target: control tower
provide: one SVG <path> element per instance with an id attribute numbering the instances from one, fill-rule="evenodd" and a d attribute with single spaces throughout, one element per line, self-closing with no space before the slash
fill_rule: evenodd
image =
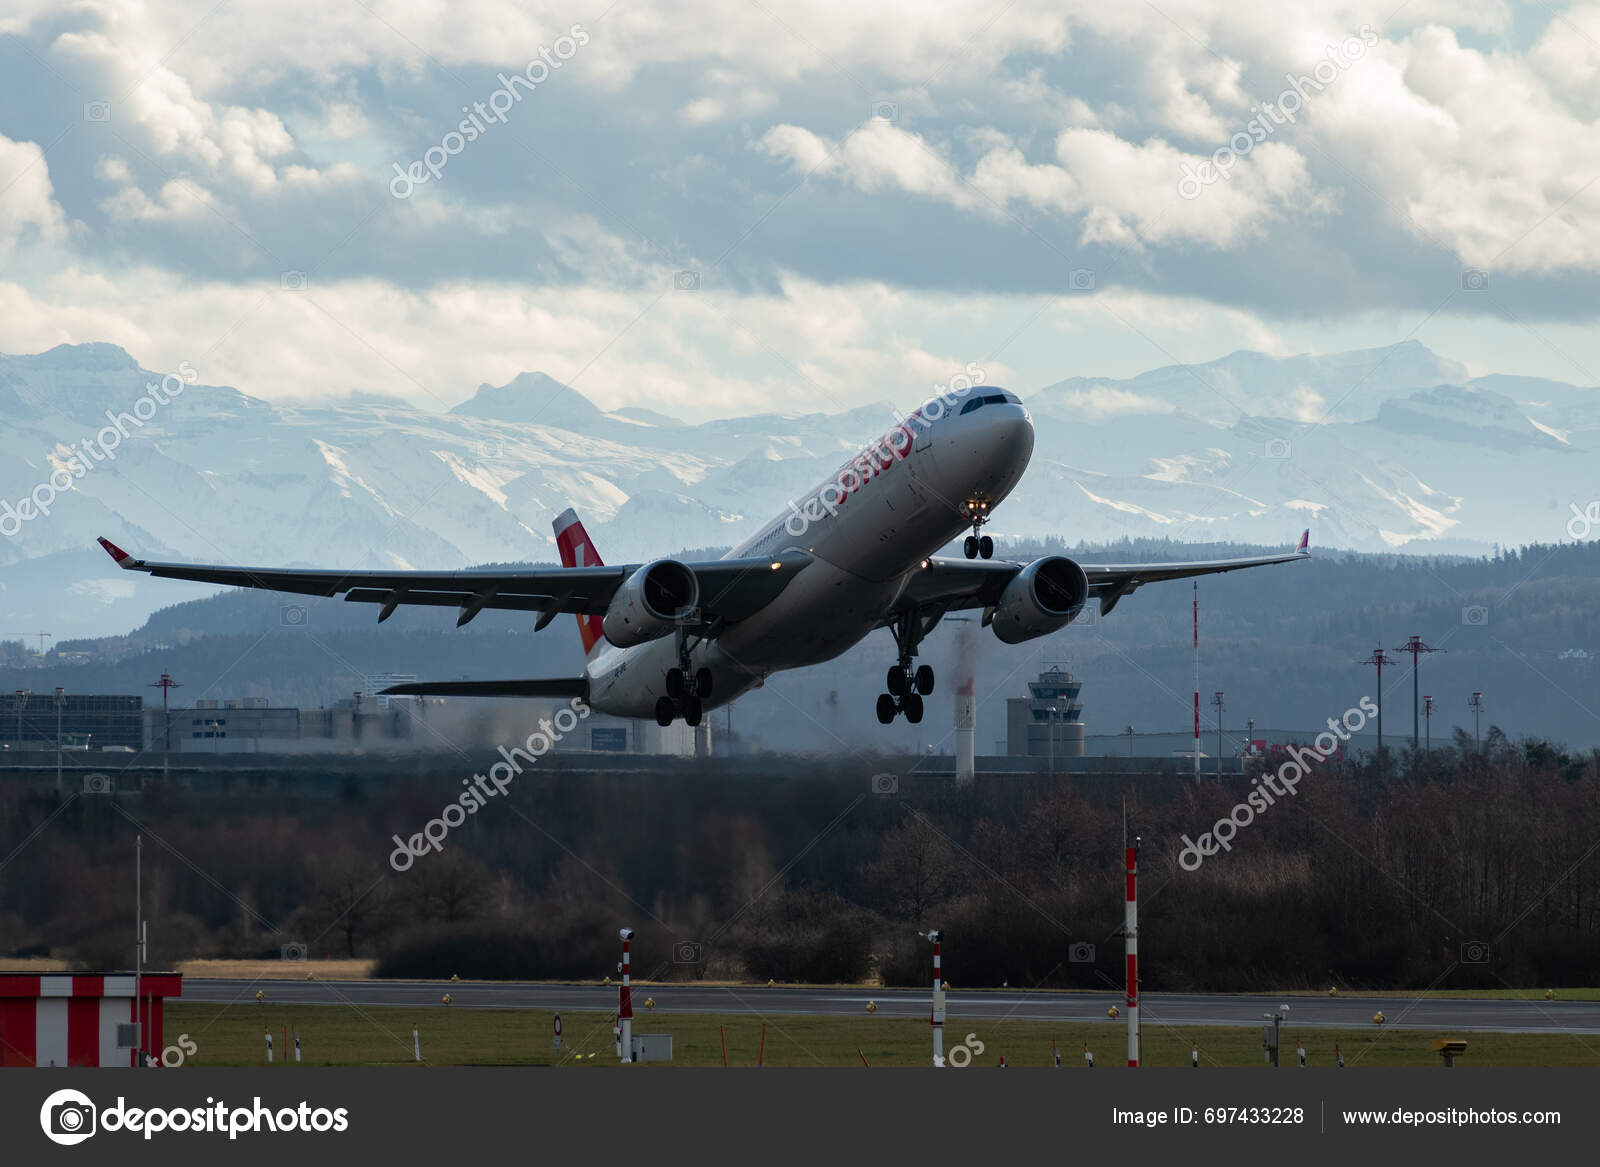
<path id="1" fill-rule="evenodd" d="M 1059 757 L 1080 757 L 1084 755 L 1084 725 L 1081 720 L 1082 706 L 1080 699 L 1082 682 L 1062 665 L 1047 665 L 1044 671 L 1028 685 L 1029 696 L 1007 699 L 1007 753 L 1012 756 Z"/>

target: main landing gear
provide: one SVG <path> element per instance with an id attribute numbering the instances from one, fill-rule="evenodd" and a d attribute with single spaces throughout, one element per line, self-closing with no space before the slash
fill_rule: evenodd
<path id="1" fill-rule="evenodd" d="M 927 618 L 914 610 L 896 614 L 890 626 L 899 648 L 899 661 L 887 671 L 886 684 L 887 692 L 878 697 L 876 705 L 877 717 L 881 724 L 890 724 L 897 714 L 903 713 L 910 724 L 920 723 L 924 713 L 924 697 L 932 693 L 935 686 L 934 670 L 926 664 L 913 668 L 912 664 L 918 643 L 939 620 L 942 613 Z"/>
<path id="2" fill-rule="evenodd" d="M 981 558 L 990 560 L 994 551 L 994 545 L 991 537 L 979 534 L 981 529 L 989 520 L 989 502 L 984 499 L 970 499 L 964 505 L 965 515 L 971 523 L 973 533 L 966 537 L 963 544 L 964 556 L 969 559 Z"/>
<path id="3" fill-rule="evenodd" d="M 687 635 L 679 631 L 679 666 L 668 670 L 665 679 L 666 695 L 659 698 L 656 704 L 655 715 L 659 726 L 667 727 L 680 715 L 690 727 L 698 726 L 703 716 L 703 702 L 711 696 L 714 680 L 711 669 L 703 667 L 691 673 Z"/>

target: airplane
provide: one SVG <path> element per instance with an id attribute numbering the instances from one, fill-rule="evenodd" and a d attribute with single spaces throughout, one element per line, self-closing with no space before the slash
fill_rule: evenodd
<path id="1" fill-rule="evenodd" d="M 393 695 L 570 697 L 608 715 L 698 725 L 705 713 L 759 687 L 773 672 L 806 667 L 837 657 L 880 628 L 890 629 L 898 652 L 875 708 L 880 723 L 919 722 L 936 681 L 931 666 L 914 664 L 920 644 L 948 612 L 982 609 L 981 622 L 1009 645 L 1064 629 L 1092 602 L 1108 615 L 1123 598 L 1149 583 L 1310 559 L 1308 529 L 1293 552 L 1208 561 L 1090 565 L 1052 554 L 1025 563 L 993 559 L 994 543 L 981 529 L 1022 478 L 1034 449 L 1033 419 L 1016 394 L 982 385 L 931 399 L 846 463 L 839 472 L 720 560 L 693 563 L 667 557 L 643 564 L 605 565 L 577 514 L 569 507 L 552 523 L 563 567 L 494 571 L 299 570 L 156 562 L 134 558 L 103 537 L 98 540 L 121 568 L 164 577 L 380 604 L 380 623 L 402 604 L 456 607 L 458 628 L 487 608 L 535 612 L 538 632 L 563 613 L 575 614 L 587 661 L 579 677 L 411 683 L 387 689 Z M 935 555 L 965 530 L 962 559 Z"/>

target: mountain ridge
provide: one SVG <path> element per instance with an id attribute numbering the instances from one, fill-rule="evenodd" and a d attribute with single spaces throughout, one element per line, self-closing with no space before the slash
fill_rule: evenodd
<path id="1" fill-rule="evenodd" d="M 148 557 L 285 565 L 457 568 L 490 561 L 554 559 L 549 520 L 568 505 L 578 507 L 608 562 L 644 560 L 676 547 L 736 544 L 897 422 L 896 405 L 875 399 L 836 414 L 763 412 L 690 424 L 633 406 L 608 412 L 545 372 L 525 372 L 498 386 L 485 382 L 449 411 L 422 409 L 382 395 L 277 403 L 196 378 L 140 420 L 125 420 L 112 457 L 89 459 L 83 443 L 106 437 L 107 413 L 125 415 L 163 379 L 114 343 L 95 342 L 0 358 L 0 507 L 12 507 L 78 459 L 85 472 L 50 500 L 50 513 L 14 525 L 0 544 L 0 614 L 10 627 L 61 625 L 60 634 L 89 635 L 125 628 L 175 596 L 116 571 L 91 542 L 102 533 Z M 996 516 L 992 532 L 1002 538 L 1158 536 L 1281 545 L 1310 521 L 1316 545 L 1476 555 L 1497 543 L 1563 538 L 1571 504 L 1583 509 L 1594 492 L 1583 469 L 1600 445 L 1600 393 L 1570 384 L 1504 374 L 1470 380 L 1463 366 L 1409 341 L 1390 348 L 1281 357 L 1241 350 L 1204 365 L 1171 365 L 1121 380 L 1075 376 L 1021 395 L 1035 417 L 1036 445 L 1031 471 Z M 81 601 L 62 613 L 62 589 Z"/>

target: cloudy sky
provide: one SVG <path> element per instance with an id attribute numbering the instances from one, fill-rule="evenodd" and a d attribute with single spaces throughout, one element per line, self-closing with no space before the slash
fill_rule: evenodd
<path id="1" fill-rule="evenodd" d="M 379 391 L 441 409 L 523 370 L 546 370 L 605 406 L 642 405 L 691 418 L 916 398 L 972 361 L 1021 392 L 1072 375 L 1120 376 L 1249 347 L 1282 353 L 1382 346 L 1414 338 L 1472 368 L 1600 385 L 1600 339 L 1591 328 L 1600 280 L 1600 6 L 1170 0 L 1153 3 L 700 0 L 691 5 L 625 0 L 270 0 L 10 0 L 0 12 L 0 352 L 35 352 L 63 342 L 114 341 L 156 370 L 191 362 L 201 378 L 280 401 Z"/>

